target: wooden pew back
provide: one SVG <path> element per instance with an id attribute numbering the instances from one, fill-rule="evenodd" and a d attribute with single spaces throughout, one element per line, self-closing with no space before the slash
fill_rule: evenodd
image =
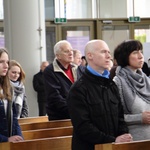
<path id="1" fill-rule="evenodd" d="M 23 134 L 24 140 L 40 139 L 41 138 L 57 137 L 62 136 L 68 136 L 72 135 L 73 131 L 73 127 L 71 126 L 67 126 L 69 127 L 65 127 L 49 128 L 45 129 L 33 130 L 24 131 L 22 132 Z"/>
<path id="2" fill-rule="evenodd" d="M 0 143 L 0 150 L 27 150 L 25 149 L 30 150 L 71 150 L 71 144 L 72 136 L 64 136 L 60 137 L 55 137 L 32 140 L 29 140 L 21 142 L 13 143 L 6 142 L 4 143 Z M 99 144 L 95 145 L 95 150 L 149 150 L 150 146 L 150 141 L 146 140 L 148 141 L 139 141 L 127 143 L 121 143 L 117 144 L 113 143 L 105 144 Z"/>
<path id="3" fill-rule="evenodd" d="M 60 120 L 50 121 L 42 122 L 28 123 L 24 123 L 20 124 L 20 126 L 22 130 L 22 131 L 31 130 L 43 129 L 48 128 L 54 128 L 59 127 L 72 126 L 71 120 L 69 119 L 65 119 L 67 120 Z"/>
<path id="4" fill-rule="evenodd" d="M 32 117 L 22 118 L 18 119 L 18 123 L 20 124 L 25 123 L 32 123 L 39 122 L 48 121 L 48 116 L 39 116 L 37 117 Z"/>
<path id="5" fill-rule="evenodd" d="M 114 143 L 110 144 L 112 143 L 108 144 L 99 144 L 95 145 L 95 150 L 149 150 L 150 148 L 150 140 L 146 140 L 144 141 L 137 141 L 126 143 Z"/>

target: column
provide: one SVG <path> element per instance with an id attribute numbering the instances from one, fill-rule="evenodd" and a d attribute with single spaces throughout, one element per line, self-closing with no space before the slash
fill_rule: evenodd
<path id="1" fill-rule="evenodd" d="M 44 0 L 4 0 L 4 27 L 5 41 L 5 45 L 9 52 L 11 60 L 12 59 L 14 59 L 18 61 L 22 66 L 26 74 L 25 85 L 28 102 L 29 108 L 29 116 L 37 116 L 38 114 L 38 109 L 36 93 L 33 88 L 32 82 L 33 76 L 36 73 L 40 70 L 40 66 L 41 62 L 42 61 L 46 60 L 46 53 L 45 32 L 45 27 L 44 6 Z"/>

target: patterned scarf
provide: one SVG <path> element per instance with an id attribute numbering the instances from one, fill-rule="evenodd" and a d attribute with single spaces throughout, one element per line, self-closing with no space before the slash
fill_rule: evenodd
<path id="1" fill-rule="evenodd" d="M 124 97 L 121 99 L 125 100 L 122 102 L 125 104 L 127 112 L 131 112 L 131 108 L 136 96 L 137 95 L 146 102 L 150 104 L 150 78 L 149 78 L 143 73 L 141 69 L 139 69 L 135 72 L 133 72 L 129 67 L 121 68 L 119 65 L 116 70 L 116 75 L 119 79 L 121 83 L 121 89 L 119 90 L 122 90 L 122 95 L 120 96 Z"/>

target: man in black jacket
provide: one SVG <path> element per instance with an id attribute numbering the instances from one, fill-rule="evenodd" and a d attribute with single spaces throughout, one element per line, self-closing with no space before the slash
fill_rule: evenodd
<path id="1" fill-rule="evenodd" d="M 73 50 L 71 45 L 68 41 L 64 40 L 61 40 L 55 44 L 54 49 L 55 58 L 52 64 L 49 65 L 44 71 L 45 85 L 46 89 L 47 101 L 47 113 L 49 120 L 56 120 L 65 119 L 69 119 L 70 117 L 68 110 L 67 102 L 66 99 L 71 86 L 81 75 L 84 70 L 84 67 L 82 66 L 78 66 L 72 63 L 73 61 Z"/>
<path id="2" fill-rule="evenodd" d="M 124 120 L 124 114 L 123 109 L 117 87 L 113 81 L 109 77 L 109 71 L 107 70 L 110 64 L 111 58 L 110 51 L 108 45 L 104 41 L 100 40 L 93 40 L 88 42 L 85 48 L 85 54 L 88 64 L 82 76 L 71 88 L 67 99 L 70 115 L 74 130 L 73 131 L 72 146 L 72 150 L 94 150 L 94 145 L 97 144 L 116 142 L 128 142 L 132 140 L 132 136 L 128 132 L 127 126 Z"/>
<path id="3" fill-rule="evenodd" d="M 49 65 L 49 62 L 48 61 L 44 61 L 41 63 L 40 70 L 37 74 L 34 75 L 33 80 L 33 86 L 34 90 L 37 92 L 37 98 L 39 110 L 39 116 L 45 116 L 46 114 L 46 101 L 45 88 L 43 74 L 44 69 Z"/>

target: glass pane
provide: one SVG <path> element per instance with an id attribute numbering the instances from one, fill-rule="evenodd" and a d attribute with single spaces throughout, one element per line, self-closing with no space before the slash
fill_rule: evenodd
<path id="1" fill-rule="evenodd" d="M 62 38 L 67 40 L 68 41 L 72 44 L 73 49 L 77 49 L 81 51 L 81 52 L 84 57 L 84 51 L 85 45 L 90 39 L 90 28 L 88 27 L 84 27 L 80 26 L 82 27 L 64 27 L 62 28 L 63 36 Z"/>
<path id="2" fill-rule="evenodd" d="M 66 0 L 66 6 L 67 10 L 66 11 L 67 17 L 68 19 L 77 18 L 92 18 L 92 0 Z"/>
<path id="3" fill-rule="evenodd" d="M 5 42 L 4 35 L 3 28 L 0 28 L 0 47 L 5 47 Z"/>
<path id="4" fill-rule="evenodd" d="M 99 6 L 99 18 L 127 18 L 127 0 L 98 0 L 100 1 Z"/>
<path id="5" fill-rule="evenodd" d="M 140 26 L 135 26 L 134 34 L 134 38 L 141 41 L 142 43 L 149 42 L 150 42 L 150 25 L 138 25 Z"/>
<path id="6" fill-rule="evenodd" d="M 143 45 L 143 53 L 146 64 L 147 62 L 149 67 L 150 67 L 150 62 L 148 60 L 150 57 L 150 25 L 136 25 L 134 31 L 134 38 L 141 41 Z"/>
<path id="7" fill-rule="evenodd" d="M 109 25 L 106 25 L 102 26 L 102 38 L 108 45 L 110 49 L 112 57 L 113 57 L 113 52 L 115 47 L 120 43 L 125 40 L 129 39 L 130 35 L 129 37 L 129 27 L 127 26 L 115 26 Z"/>
<path id="8" fill-rule="evenodd" d="M 150 17 L 150 10 L 149 12 L 150 7 L 149 9 L 150 4 L 150 0 L 141 0 L 143 1 L 139 0 L 134 0 L 134 10 L 135 16 L 140 16 L 142 18 Z"/>
<path id="9" fill-rule="evenodd" d="M 55 16 L 54 11 L 54 0 L 45 0 L 45 18 L 46 20 L 50 19 L 54 19 Z"/>
<path id="10" fill-rule="evenodd" d="M 56 38 L 55 34 L 56 36 L 55 29 L 54 27 L 49 27 L 47 28 L 46 29 L 46 46 L 47 60 L 50 62 L 52 62 L 55 56 L 54 55 L 53 48 L 56 42 Z"/>
<path id="11" fill-rule="evenodd" d="M 0 19 L 4 19 L 3 4 L 3 0 L 0 0 Z"/>

